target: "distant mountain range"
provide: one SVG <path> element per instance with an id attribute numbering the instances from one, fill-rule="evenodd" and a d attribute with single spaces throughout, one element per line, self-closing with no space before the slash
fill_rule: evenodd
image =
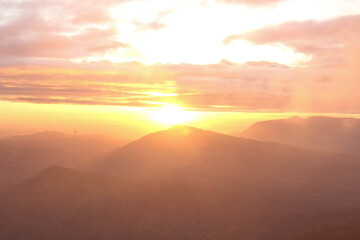
<path id="1" fill-rule="evenodd" d="M 321 152 L 292 147 L 281 144 L 239 138 L 184 126 L 176 126 L 167 130 L 153 133 L 110 152 L 99 158 L 83 171 L 59 167 L 50 167 L 37 176 L 5 192 L 0 198 L 0 239 L 9 240 L 58 240 L 99 239 L 166 240 L 170 239 L 205 240 L 212 239 L 233 240 L 237 239 L 258 240 L 287 240 L 298 237 L 319 226 L 346 225 L 360 223 L 356 209 L 360 209 L 360 156 Z"/>
<path id="2" fill-rule="evenodd" d="M 306 118 L 294 117 L 289 119 L 274 120 L 268 121 L 258 122 L 242 133 L 240 137 L 248 138 L 263 141 L 267 141 L 276 142 L 299 147 L 334 152 L 340 152 L 354 154 L 360 154 L 360 119 L 352 118 L 313 117 Z"/>
<path id="3" fill-rule="evenodd" d="M 89 163 L 94 159 L 107 152 L 117 147 L 124 145 L 126 142 L 117 139 L 99 135 L 69 135 L 57 132 L 44 132 L 28 135 L 16 136 L 0 139 L 0 190 L 7 188 L 23 181 L 38 174 L 43 170 L 48 167 L 55 164 L 57 165 L 77 168 Z"/>
<path id="4" fill-rule="evenodd" d="M 74 161 L 73 165 L 78 165 L 88 161 L 92 158 L 96 158 L 105 153 L 115 148 L 125 145 L 128 141 L 102 135 L 83 135 L 73 134 L 71 135 L 53 131 L 48 131 L 27 135 L 14 136 L 2 139 L 0 142 L 5 142 L 15 144 L 21 146 L 38 147 L 61 150 L 76 155 L 76 159 L 71 159 Z"/>

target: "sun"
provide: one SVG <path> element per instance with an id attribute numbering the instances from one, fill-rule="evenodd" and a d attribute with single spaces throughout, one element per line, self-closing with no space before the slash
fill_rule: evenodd
<path id="1" fill-rule="evenodd" d="M 177 105 L 166 105 L 161 108 L 162 109 L 155 110 L 151 112 L 151 118 L 156 121 L 162 123 L 166 125 L 171 125 L 182 124 L 194 119 L 195 117 L 195 113 L 190 111 L 185 111 L 181 106 Z"/>

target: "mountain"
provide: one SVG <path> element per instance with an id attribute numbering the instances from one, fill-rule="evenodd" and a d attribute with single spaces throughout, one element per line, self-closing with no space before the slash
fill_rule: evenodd
<path id="1" fill-rule="evenodd" d="M 36 175 L 49 166 L 56 164 L 60 164 L 69 159 L 71 159 L 72 156 L 61 150 L 51 149 L 38 147 L 22 146 L 11 144 L 7 142 L 0 142 L 0 190 L 3 190 L 7 188 L 15 185 L 27 179 Z"/>
<path id="2" fill-rule="evenodd" d="M 52 165 L 58 165 L 72 167 L 79 167 L 91 161 L 95 158 L 111 150 L 124 144 L 124 142 L 104 136 L 90 135 L 68 135 L 56 132 L 45 132 L 29 135 L 11 137 L 0 140 L 0 190 L 13 186 L 25 180 L 38 174 L 46 168 Z"/>
<path id="3" fill-rule="evenodd" d="M 2 141 L 23 146 L 38 147 L 54 149 L 65 151 L 76 156 L 73 160 L 76 160 L 73 165 L 79 165 L 83 164 L 91 159 L 96 158 L 105 153 L 115 148 L 125 145 L 128 141 L 118 139 L 102 135 L 81 135 L 75 134 L 71 135 L 53 131 L 48 131 L 27 135 L 22 135 L 9 137 L 1 140 Z"/>
<path id="4" fill-rule="evenodd" d="M 0 239 L 8 240 L 83 239 L 96 240 L 129 239 L 166 240 L 170 239 L 205 240 L 212 239 L 233 240 L 237 239 L 258 240 L 289 240 L 317 226 L 341 224 L 346 217 L 329 218 L 318 213 L 332 211 L 346 211 L 360 208 L 359 174 L 360 164 L 358 156 L 320 152 L 301 149 L 280 144 L 243 139 L 185 126 L 176 126 L 167 130 L 151 134 L 111 152 L 100 158 L 86 171 L 73 170 L 61 167 L 50 167 L 37 176 L 0 195 Z"/>
<path id="5" fill-rule="evenodd" d="M 264 141 L 269 141 L 306 148 L 335 152 L 339 152 L 353 154 L 360 154 L 360 119 L 352 118 L 344 118 L 318 117 L 305 118 L 295 117 L 288 119 L 275 120 L 259 122 L 256 123 L 242 133 L 240 137 Z"/>
<path id="6" fill-rule="evenodd" d="M 356 170 L 360 165 L 360 157 L 342 154 L 335 154 L 297 148 L 275 143 L 264 142 L 234 137 L 190 127 L 182 126 L 176 126 L 166 130 L 151 134 L 109 153 L 97 160 L 91 168 L 93 171 L 122 176 L 140 178 L 175 178 L 196 180 L 200 181 L 229 182 L 233 185 L 246 182 L 245 186 L 255 185 L 263 187 L 280 188 L 291 185 L 293 191 L 304 186 L 300 184 L 310 184 L 305 190 L 309 190 L 325 183 L 329 186 L 322 187 L 322 191 L 328 190 L 332 184 L 358 187 L 356 182 L 360 177 Z"/>
<path id="7" fill-rule="evenodd" d="M 185 126 L 176 126 L 167 130 L 151 134 L 114 151 L 97 160 L 96 164 L 92 165 L 92 170 L 103 173 L 139 179 L 151 179 L 156 178 L 163 181 L 170 179 L 177 179 L 181 181 L 200 182 L 212 186 L 240 189 L 247 192 L 247 198 L 258 198 L 272 206 L 258 206 L 255 208 L 274 213 L 271 217 L 273 222 L 282 221 L 289 216 L 298 215 L 293 212 L 298 212 L 302 216 L 314 211 L 324 211 L 336 209 L 359 207 L 360 201 L 358 193 L 360 176 L 358 173 L 360 165 L 359 156 L 314 151 L 297 148 L 275 143 L 257 141 L 229 136 Z M 271 233 L 264 230 L 266 236 Z M 250 204 L 249 209 L 255 210 Z"/>

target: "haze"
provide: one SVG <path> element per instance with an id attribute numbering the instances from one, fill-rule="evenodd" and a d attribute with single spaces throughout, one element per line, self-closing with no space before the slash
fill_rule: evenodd
<path id="1" fill-rule="evenodd" d="M 194 239 L 249 240 L 347 240 L 360 239 L 360 100 L 360 0 L 46 0 L 0 0 L 0 240 L 105 240 L 122 239 L 145 240 Z"/>

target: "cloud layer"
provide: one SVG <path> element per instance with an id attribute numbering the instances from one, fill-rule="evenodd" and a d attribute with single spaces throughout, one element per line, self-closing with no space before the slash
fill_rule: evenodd
<path id="1" fill-rule="evenodd" d="M 241 4 L 253 6 L 260 6 L 269 5 L 277 3 L 284 1 L 285 0 L 219 0 L 217 1 L 229 4 Z"/>
<path id="2" fill-rule="evenodd" d="M 230 46 L 238 40 L 247 41 L 255 45 L 286 47 L 297 53 L 305 54 L 312 60 L 294 66 L 290 66 L 268 61 L 252 61 L 239 64 L 224 60 L 216 64 L 155 64 L 150 66 L 135 62 L 125 63 L 115 63 L 103 61 L 86 61 L 79 63 L 70 60 L 101 56 L 121 48 L 132 48 L 131 42 L 119 40 L 117 23 L 110 15 L 108 10 L 127 1 L 103 0 L 74 1 L 66 0 L 60 1 L 29 0 L 25 1 L 0 1 L 0 7 L 2 40 L 0 42 L 0 100 L 5 101 L 60 104 L 110 105 L 151 108 L 160 106 L 165 103 L 175 103 L 203 111 L 260 111 L 283 112 L 340 112 L 359 113 L 358 89 L 360 85 L 359 55 L 360 49 L 360 15 L 352 15 L 319 21 L 311 20 L 286 22 L 228 36 L 223 42 L 226 46 Z M 164 18 L 172 11 L 166 11 L 161 14 L 137 21 L 129 21 L 135 32 L 157 32 L 167 29 Z M 223 2 L 237 4 L 267 5 L 281 1 L 268 1 L 224 0 Z M 191 49 L 181 49 L 181 54 L 192 54 Z M 216 49 L 210 49 L 203 54 L 216 54 Z M 194 34 L 183 38 L 192 39 Z"/>
<path id="3" fill-rule="evenodd" d="M 278 112 L 327 112 L 358 113 L 360 109 L 357 92 L 354 88 L 354 78 L 360 74 L 342 75 L 343 68 L 328 69 L 324 70 L 315 67 L 299 68 L 290 67 L 268 62 L 251 62 L 244 64 L 236 64 L 225 61 L 218 64 L 204 65 L 181 64 L 177 65 L 160 65 L 146 66 L 139 63 L 125 63 L 121 64 L 103 63 L 87 63 L 65 68 L 33 67 L 1 68 L 0 89 L 1 100 L 21 102 L 102 105 L 110 105 L 151 108 L 159 107 L 164 103 L 175 103 L 203 111 L 243 111 Z M 354 65 L 347 68 L 356 67 L 355 63 L 351 60 Z"/>
<path id="4" fill-rule="evenodd" d="M 235 41 L 240 40 L 246 40 L 258 45 L 275 44 L 281 44 L 292 48 L 294 51 L 310 55 L 320 61 L 325 61 L 325 63 L 332 60 L 331 64 L 339 64 L 339 61 L 342 60 L 344 47 L 351 45 L 351 42 L 357 42 L 360 37 L 360 15 L 351 15 L 325 21 L 314 21 L 316 20 L 286 22 L 279 25 L 270 26 L 240 34 L 230 35 L 222 42 L 225 44 L 230 44 Z"/>
<path id="5" fill-rule="evenodd" d="M 117 32 L 115 23 L 108 13 L 108 9 L 124 1 L 116 1 L 106 0 L 72 1 L 66 0 L 62 1 L 30 0 L 23 1 L 4 1 L 0 2 L 1 17 L 5 22 L 0 25 L 0 30 L 2 38 L 0 45 L 0 50 L 2 57 L 13 58 L 76 58 L 87 57 L 106 53 L 113 50 L 120 48 L 128 47 L 130 45 L 116 40 Z"/>

